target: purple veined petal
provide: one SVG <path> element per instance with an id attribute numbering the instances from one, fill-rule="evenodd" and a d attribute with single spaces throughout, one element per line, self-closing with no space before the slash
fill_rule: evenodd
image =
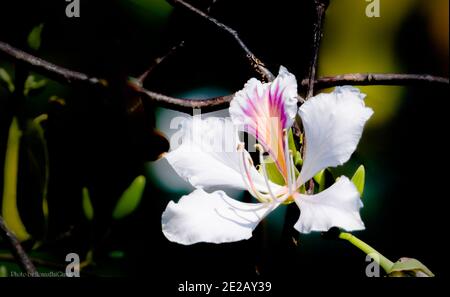
<path id="1" fill-rule="evenodd" d="M 276 163 L 281 174 L 287 179 L 287 163 L 283 135 L 283 131 L 289 129 L 294 121 L 297 110 L 297 83 L 294 75 L 288 72 L 286 68 L 280 67 L 279 76 L 272 82 L 264 84 L 253 78 L 246 83 L 243 90 L 237 92 L 234 98 L 230 104 L 230 114 L 233 122 L 241 130 L 253 135 L 269 154 Z"/>

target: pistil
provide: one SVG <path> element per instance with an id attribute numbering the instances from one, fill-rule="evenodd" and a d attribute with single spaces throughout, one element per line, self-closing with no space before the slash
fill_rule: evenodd
<path id="1" fill-rule="evenodd" d="M 288 140 L 288 134 L 286 129 L 284 129 L 283 132 L 284 142 L 285 146 L 284 150 L 284 154 L 287 170 L 287 183 L 289 195 L 290 197 L 293 191 L 292 188 L 292 167 L 288 163 L 290 159 L 289 147 Z"/>

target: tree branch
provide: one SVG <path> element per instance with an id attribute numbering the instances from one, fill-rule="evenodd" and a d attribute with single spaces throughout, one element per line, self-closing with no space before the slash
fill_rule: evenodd
<path id="1" fill-rule="evenodd" d="M 0 41 L 0 54 L 2 54 L 11 60 L 23 63 L 30 67 L 30 69 L 54 79 L 63 83 L 74 84 L 104 88 L 108 87 L 108 82 L 103 79 L 92 77 L 86 74 L 68 69 L 54 64 L 24 52 Z M 449 85 L 449 79 L 425 74 L 365 74 L 358 73 L 354 74 L 346 74 L 328 77 L 319 78 L 313 82 L 317 88 L 325 88 L 342 85 L 403 85 L 432 84 Z M 157 105 L 185 112 L 191 112 L 193 108 L 201 108 L 207 111 L 211 111 L 226 108 L 228 104 L 233 98 L 234 94 L 225 96 L 206 99 L 187 99 L 171 97 L 145 89 L 139 83 L 130 81 L 127 85 L 133 90 Z M 306 79 L 301 82 L 301 86 L 309 86 L 309 79 Z"/>
<path id="2" fill-rule="evenodd" d="M 47 76 L 59 82 L 70 84 L 77 84 L 87 86 L 92 86 L 102 88 L 108 88 L 108 83 L 106 80 L 90 76 L 84 73 L 71 70 L 57 65 L 22 51 L 4 42 L 0 41 L 0 53 L 13 61 L 26 64 L 32 70 Z M 155 92 L 147 90 L 141 86 L 139 82 L 129 81 L 128 85 L 132 90 L 142 95 L 147 99 L 161 106 L 185 112 L 190 112 L 194 108 L 201 108 L 207 110 L 217 110 L 225 107 L 231 100 L 234 94 L 226 96 L 206 99 L 188 99 L 172 97 Z"/>
<path id="3" fill-rule="evenodd" d="M 16 237 L 7 227 L 2 217 L 0 215 L 0 233 L 1 237 L 5 239 L 8 243 L 10 247 L 12 253 L 19 264 L 25 273 L 29 276 L 33 276 L 38 277 L 39 275 L 35 267 L 24 250 L 20 243 Z"/>
<path id="4" fill-rule="evenodd" d="M 227 107 L 229 103 L 233 98 L 235 94 L 204 99 L 188 99 L 171 97 L 166 95 L 151 91 L 144 88 L 130 81 L 128 84 L 128 86 L 138 93 L 142 95 L 143 99 L 151 100 L 149 101 L 158 106 L 189 113 L 193 111 L 191 110 L 200 108 L 204 111 L 208 112 L 210 111 L 219 110 Z"/>
<path id="5" fill-rule="evenodd" d="M 30 258 L 37 266 L 41 266 L 58 270 L 63 271 L 65 271 L 65 269 L 67 265 L 61 263 L 56 263 L 48 261 L 38 258 Z M 5 261 L 14 261 L 15 259 L 12 255 L 8 254 L 0 254 L 0 260 Z"/>
<path id="6" fill-rule="evenodd" d="M 233 29 L 220 22 L 216 19 L 210 16 L 202 11 L 198 9 L 186 2 L 182 0 L 166 0 L 173 5 L 181 7 L 190 11 L 201 17 L 214 25 L 219 29 L 231 35 L 243 51 L 249 60 L 251 64 L 255 69 L 261 76 L 263 80 L 267 81 L 271 81 L 275 78 L 273 74 L 265 67 L 264 63 L 255 56 L 241 39 L 236 31 Z"/>
<path id="7" fill-rule="evenodd" d="M 315 84 L 314 81 L 316 77 L 317 65 L 320 43 L 322 38 L 323 32 L 322 32 L 324 20 L 325 13 L 327 8 L 329 4 L 329 0 L 314 0 L 314 2 L 316 13 L 316 20 L 314 24 L 313 41 L 313 52 L 308 73 L 306 99 L 312 97 L 314 93 L 314 88 Z"/>
<path id="8" fill-rule="evenodd" d="M 319 78 L 314 81 L 314 86 L 319 89 L 327 88 L 342 85 L 357 85 L 361 86 L 380 85 L 416 85 L 420 84 L 423 85 L 427 84 L 448 85 L 450 79 L 442 77 L 434 76 L 426 74 L 403 74 L 381 73 L 352 73 L 350 74 L 343 74 L 335 76 L 323 77 Z M 309 79 L 306 79 L 301 82 L 301 86 L 309 86 Z"/>

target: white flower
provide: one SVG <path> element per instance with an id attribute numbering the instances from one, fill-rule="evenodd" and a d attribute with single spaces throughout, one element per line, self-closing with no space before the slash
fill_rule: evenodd
<path id="1" fill-rule="evenodd" d="M 299 192 L 300 187 L 322 169 L 339 165 L 347 161 L 355 150 L 360 139 L 365 123 L 374 112 L 363 103 L 364 95 L 357 89 L 348 86 L 336 88 L 333 93 L 316 95 L 297 109 L 297 85 L 295 77 L 282 66 L 278 76 L 272 83 L 262 83 L 255 79 L 250 79 L 241 91 L 236 94 L 230 105 L 231 119 L 215 118 L 200 119 L 192 118 L 184 121 L 182 145 L 167 154 L 166 159 L 180 176 L 192 184 L 197 189 L 180 199 L 178 203 L 170 202 L 162 216 L 162 232 L 171 241 L 186 245 L 201 242 L 222 243 L 248 239 L 260 221 L 283 202 L 295 201 L 302 213 L 294 227 L 300 232 L 325 231 L 334 226 L 350 231 L 365 229 L 358 210 L 363 206 L 357 189 L 347 177 L 341 176 L 334 185 L 315 195 L 306 195 Z M 288 147 L 288 132 L 297 114 L 301 117 L 305 134 L 305 145 L 302 168 L 299 175 L 294 165 L 292 153 Z M 238 138 L 238 130 L 242 130 L 254 136 L 258 141 L 261 171 L 256 169 L 250 156 Z M 248 190 L 260 203 L 244 203 L 231 198 L 222 190 L 226 188 Z M 268 161 L 273 161 L 284 181 L 282 185 L 275 183 L 268 178 L 266 166 Z"/>

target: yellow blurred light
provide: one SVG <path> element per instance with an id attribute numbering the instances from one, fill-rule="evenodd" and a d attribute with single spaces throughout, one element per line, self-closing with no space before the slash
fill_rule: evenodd
<path id="1" fill-rule="evenodd" d="M 345 1 L 331 1 L 326 18 L 323 41 L 320 54 L 319 75 L 332 75 L 357 72 L 403 72 L 396 56 L 395 49 L 395 39 L 402 22 L 408 14 L 415 6 L 417 0 L 380 1 L 380 18 L 370 18 L 366 16 L 366 7 L 370 2 L 358 0 L 347 0 Z M 379 126 L 390 120 L 395 114 L 400 104 L 404 88 L 398 87 L 377 87 L 361 87 L 362 91 L 367 94 L 366 104 L 374 109 L 375 113 L 368 126 Z"/>

